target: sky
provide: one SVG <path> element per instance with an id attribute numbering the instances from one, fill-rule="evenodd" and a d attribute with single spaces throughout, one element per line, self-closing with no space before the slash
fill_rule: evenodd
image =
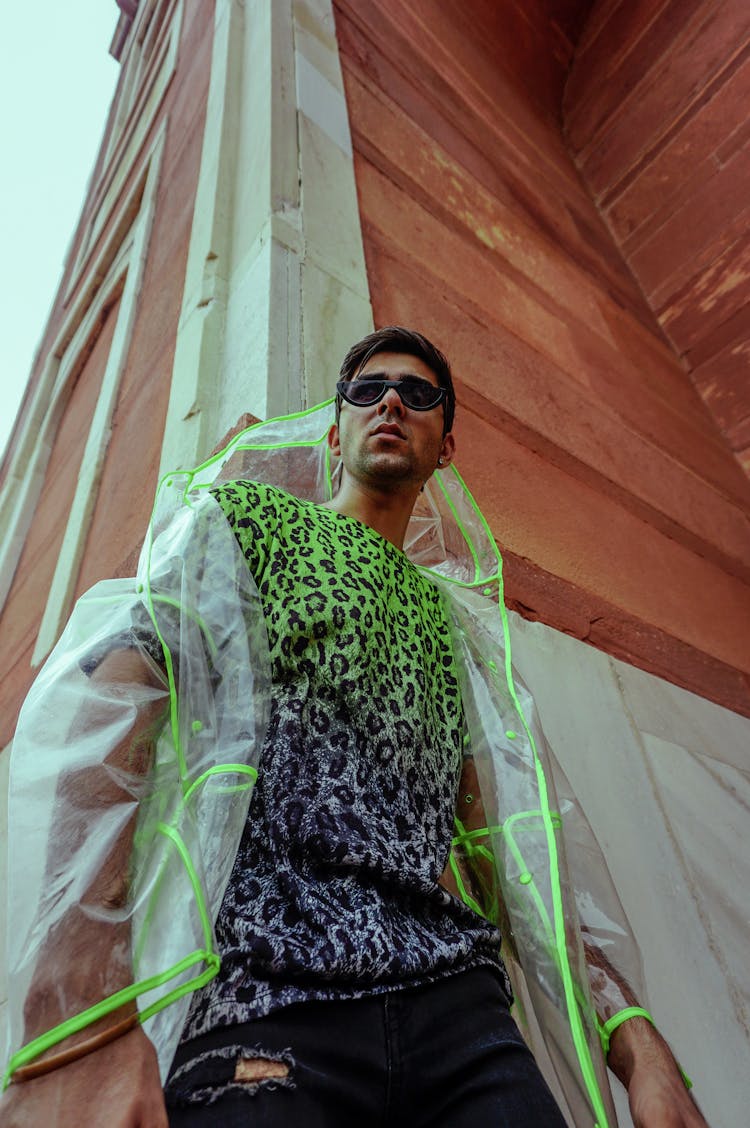
<path id="1" fill-rule="evenodd" d="M 0 236 L 5 268 L 2 299 L 2 367 L 0 371 L 0 457 L 4 451 L 61 275 L 67 249 L 77 223 L 119 73 L 119 64 L 107 53 L 120 12 L 114 0 L 40 0 L 36 3 L 5 4 L 0 49 L 0 154 Z"/>

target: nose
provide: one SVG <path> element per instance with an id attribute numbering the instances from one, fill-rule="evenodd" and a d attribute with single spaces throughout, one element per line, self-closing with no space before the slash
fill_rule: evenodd
<path id="1" fill-rule="evenodd" d="M 378 413 L 382 414 L 399 415 L 403 417 L 405 413 L 404 405 L 396 388 L 391 387 L 386 390 L 385 394 L 378 405 Z"/>

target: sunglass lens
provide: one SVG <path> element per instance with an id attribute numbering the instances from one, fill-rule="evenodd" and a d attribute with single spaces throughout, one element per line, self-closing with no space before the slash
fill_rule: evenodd
<path id="1" fill-rule="evenodd" d="M 441 389 L 435 387 L 426 381 L 420 380 L 412 382 L 404 382 L 402 390 L 402 398 L 407 405 L 417 409 L 427 409 L 438 403 L 441 397 Z"/>
<path id="2" fill-rule="evenodd" d="M 362 405 L 374 403 L 382 393 L 382 386 L 380 380 L 349 380 L 346 385 L 346 398 L 350 404 L 358 404 Z"/>
<path id="3" fill-rule="evenodd" d="M 383 388 L 382 381 L 372 380 L 373 381 L 361 380 L 357 380 L 347 383 L 347 396 L 351 402 L 361 405 L 367 405 L 373 403 L 380 398 L 383 392 Z"/>
<path id="4" fill-rule="evenodd" d="M 350 403 L 360 406 L 372 405 L 380 401 L 388 387 L 396 387 L 404 405 L 417 410 L 426 410 L 438 405 L 443 397 L 443 390 L 422 379 L 406 380 L 393 382 L 379 379 L 358 379 L 358 380 L 337 383 L 337 390 Z"/>

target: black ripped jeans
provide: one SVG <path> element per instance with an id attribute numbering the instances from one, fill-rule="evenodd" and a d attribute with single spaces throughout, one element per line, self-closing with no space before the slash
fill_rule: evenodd
<path id="1" fill-rule="evenodd" d="M 353 1000 L 297 1003 L 251 1023 L 218 1029 L 180 1046 L 165 1090 L 171 1128 L 202 1128 L 207 1125 L 237 1128 L 370 1128 L 405 1125 L 422 1128 L 566 1128 L 562 1116 L 508 1010 L 508 1001 L 496 973 L 483 967 L 424 986 Z"/>

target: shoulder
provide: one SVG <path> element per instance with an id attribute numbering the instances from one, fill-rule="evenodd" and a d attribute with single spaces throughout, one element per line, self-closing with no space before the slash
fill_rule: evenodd
<path id="1" fill-rule="evenodd" d="M 281 524 L 290 519 L 294 520 L 301 509 L 307 504 L 284 490 L 270 484 L 248 479 L 243 479 L 226 482 L 212 488 L 210 493 L 220 506 L 231 523 L 242 518 L 254 518 L 264 524 Z"/>
<path id="2" fill-rule="evenodd" d="M 444 598 L 443 593 L 433 579 L 432 575 L 417 565 L 413 561 L 409 561 L 411 580 L 411 588 L 415 602 L 424 609 L 444 609 Z"/>
<path id="3" fill-rule="evenodd" d="M 241 479 L 222 483 L 211 488 L 210 493 L 224 509 L 236 506 L 240 506 L 251 509 L 256 509 L 266 506 L 271 506 L 278 508 L 292 497 L 277 487 L 261 482 L 249 479 Z"/>
<path id="4" fill-rule="evenodd" d="M 308 522 L 310 511 L 314 506 L 275 486 L 253 480 L 246 479 L 227 482 L 212 488 L 210 492 L 238 537 L 243 540 L 249 536 L 256 540 L 263 540 L 270 536 L 284 538 L 285 531 Z"/>

